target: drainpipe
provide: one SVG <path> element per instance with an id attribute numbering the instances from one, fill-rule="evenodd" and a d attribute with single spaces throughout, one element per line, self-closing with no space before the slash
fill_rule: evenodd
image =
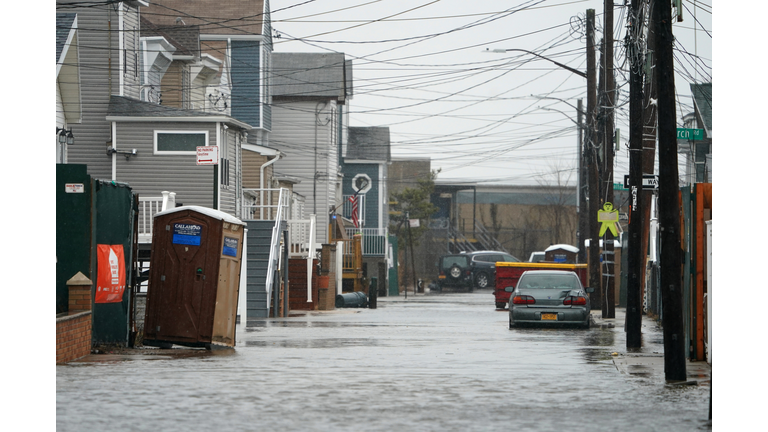
<path id="1" fill-rule="evenodd" d="M 116 145 L 117 144 L 116 139 L 117 134 L 116 127 L 116 122 L 112 122 L 112 129 L 111 133 L 112 143 L 112 148 L 115 149 L 117 148 Z M 112 181 L 117 181 L 116 174 L 116 161 L 117 153 L 113 151 L 112 155 Z"/>
<path id="2" fill-rule="evenodd" d="M 282 153 L 278 152 L 277 156 L 273 159 L 263 164 L 260 169 L 260 220 L 263 220 L 264 190 L 264 176 L 265 168 L 271 165 L 281 158 Z"/>

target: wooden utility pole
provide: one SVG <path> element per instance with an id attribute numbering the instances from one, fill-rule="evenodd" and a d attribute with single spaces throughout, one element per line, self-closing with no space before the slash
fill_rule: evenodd
<path id="1" fill-rule="evenodd" d="M 656 67 L 649 67 L 655 62 L 653 52 L 655 45 L 655 31 L 650 25 L 646 42 L 648 54 L 646 61 L 644 93 L 643 132 L 643 152 L 642 169 L 644 174 L 654 174 L 655 168 L 656 144 L 657 129 L 656 127 L 658 110 L 654 101 L 658 100 L 656 78 Z M 641 273 L 645 272 L 649 250 L 649 242 L 651 213 L 651 206 L 655 191 L 648 191 L 641 192 L 642 204 L 643 230 L 641 236 L 642 250 Z M 641 277 L 640 292 L 641 303 L 646 289 L 647 278 Z M 649 16 L 652 16 L 655 2 L 651 2 Z"/>
<path id="2" fill-rule="evenodd" d="M 602 98 L 604 102 L 601 106 L 603 130 L 602 140 L 604 153 L 603 178 L 602 184 L 605 188 L 605 202 L 614 203 L 613 183 L 614 135 L 614 122 L 615 86 L 613 60 L 613 31 L 614 27 L 613 0 L 604 0 L 603 71 L 603 79 Z M 615 318 L 615 268 L 614 237 L 610 230 L 607 230 L 604 237 L 603 277 L 602 282 L 605 294 L 603 298 L 602 313 L 602 318 Z"/>
<path id="3" fill-rule="evenodd" d="M 661 237 L 661 270 L 662 322 L 664 338 L 665 378 L 670 381 L 687 381 L 686 360 L 683 320 L 681 271 L 681 245 L 679 189 L 676 129 L 673 41 L 670 2 L 663 1 L 656 4 L 653 11 L 652 21 L 656 39 L 655 47 L 658 91 L 659 182 L 659 222 Z"/>
<path id="4" fill-rule="evenodd" d="M 641 22 L 630 17 L 626 45 L 627 58 L 630 68 L 629 93 L 630 99 L 629 105 L 630 125 L 629 141 L 630 147 L 630 206 L 629 241 L 627 264 L 627 301 L 625 322 L 626 326 L 626 348 L 639 348 L 641 344 L 641 323 L 642 319 L 641 296 L 641 289 L 643 276 L 641 263 L 646 251 L 640 246 L 642 242 L 642 228 L 645 223 L 643 208 L 642 192 L 643 118 L 643 51 L 640 45 Z M 632 0 L 630 16 L 638 17 L 641 0 Z"/>
<path id="5" fill-rule="evenodd" d="M 588 171 L 588 190 L 589 198 L 587 219 L 589 224 L 589 234 L 590 244 L 588 253 L 589 259 L 589 286 L 595 289 L 589 299 L 593 309 L 602 306 L 602 289 L 601 284 L 597 212 L 600 207 L 599 190 L 597 146 L 596 145 L 596 121 L 597 89 L 595 63 L 595 9 L 587 9 L 587 16 L 587 130 L 585 148 Z"/>
<path id="6" fill-rule="evenodd" d="M 583 106 L 582 99 L 578 99 L 577 104 L 578 142 L 578 189 L 577 193 L 578 201 L 578 263 L 587 263 L 586 254 L 584 248 L 584 240 L 588 237 L 589 227 L 587 218 L 588 214 L 586 197 L 587 183 L 585 164 L 584 128 L 583 119 Z"/>

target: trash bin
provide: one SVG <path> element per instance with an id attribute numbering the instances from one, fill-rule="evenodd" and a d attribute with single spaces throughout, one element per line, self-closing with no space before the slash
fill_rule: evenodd
<path id="1" fill-rule="evenodd" d="M 335 304 L 335 308 L 351 308 L 355 307 L 359 308 L 363 308 L 367 307 L 368 303 L 366 295 L 362 292 L 354 292 L 341 294 L 336 295 Z"/>
<path id="2" fill-rule="evenodd" d="M 154 218 L 143 344 L 151 346 L 169 347 L 173 344 L 196 347 L 214 348 L 235 346 L 235 332 L 244 228 L 245 224 L 238 219 L 224 212 L 197 206 L 184 206 L 157 213 Z"/>
<path id="3" fill-rule="evenodd" d="M 368 293 L 369 291 L 369 297 L 368 308 L 373 309 L 377 309 L 378 286 L 378 277 L 370 277 L 370 283 Z"/>

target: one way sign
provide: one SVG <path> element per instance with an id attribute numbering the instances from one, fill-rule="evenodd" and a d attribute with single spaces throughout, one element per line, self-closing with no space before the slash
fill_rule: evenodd
<path id="1" fill-rule="evenodd" d="M 644 174 L 642 182 L 642 190 L 654 190 L 658 189 L 658 184 L 659 182 L 658 175 L 650 175 Z M 624 179 L 624 187 L 629 190 L 630 187 L 630 176 L 625 174 Z"/>

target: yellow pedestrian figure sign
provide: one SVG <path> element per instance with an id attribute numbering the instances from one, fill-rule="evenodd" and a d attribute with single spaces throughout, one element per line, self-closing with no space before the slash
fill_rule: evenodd
<path id="1" fill-rule="evenodd" d="M 619 214 L 618 210 L 614 210 L 612 203 L 606 202 L 603 207 L 603 210 L 598 210 L 598 221 L 602 224 L 600 229 L 599 236 L 603 236 L 605 234 L 606 230 L 610 230 L 613 235 L 617 237 L 618 233 L 616 227 L 619 220 Z"/>

